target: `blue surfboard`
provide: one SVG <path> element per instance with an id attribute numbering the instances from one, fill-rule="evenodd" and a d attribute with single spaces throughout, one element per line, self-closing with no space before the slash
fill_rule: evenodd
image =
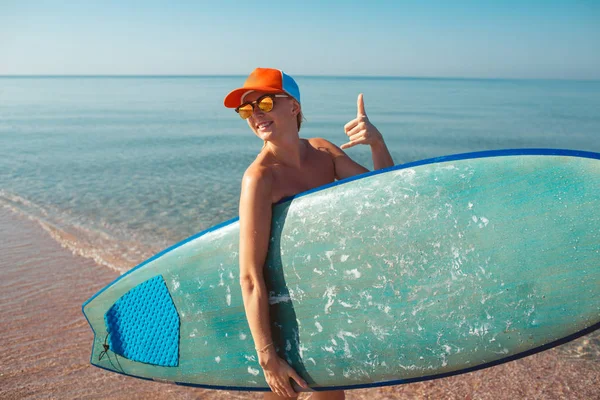
<path id="1" fill-rule="evenodd" d="M 284 200 L 274 205 L 270 247 L 265 267 L 274 339 L 278 351 L 315 390 L 358 388 L 406 383 L 463 373 L 513 360 L 560 344 L 600 328 L 600 153 L 568 150 L 524 149 L 462 154 L 409 163 L 343 180 Z M 238 259 L 239 221 L 235 218 L 189 238 L 160 253 L 126 273 L 84 303 L 83 311 L 95 335 L 90 362 L 98 367 L 139 378 L 219 389 L 268 391 L 245 316 L 240 288 Z"/>

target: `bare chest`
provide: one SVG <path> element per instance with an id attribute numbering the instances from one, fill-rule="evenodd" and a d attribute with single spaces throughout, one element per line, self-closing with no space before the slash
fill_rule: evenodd
<path id="1" fill-rule="evenodd" d="M 285 167 L 277 167 L 273 170 L 274 178 L 272 189 L 273 204 L 284 198 L 292 196 L 305 191 L 310 190 L 331 182 L 335 181 L 335 172 L 333 162 L 330 156 L 316 150 L 307 161 L 302 169 L 296 169 Z"/>

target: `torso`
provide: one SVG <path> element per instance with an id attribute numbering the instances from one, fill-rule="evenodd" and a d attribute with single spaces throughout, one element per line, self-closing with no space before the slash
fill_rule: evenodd
<path id="1" fill-rule="evenodd" d="M 290 167 L 280 164 L 261 164 L 268 167 L 272 175 L 272 204 L 276 203 L 282 199 L 335 181 L 335 171 L 333 159 L 326 149 L 321 147 L 317 147 L 318 139 L 310 140 L 301 139 L 307 146 L 307 152 L 300 169 Z"/>

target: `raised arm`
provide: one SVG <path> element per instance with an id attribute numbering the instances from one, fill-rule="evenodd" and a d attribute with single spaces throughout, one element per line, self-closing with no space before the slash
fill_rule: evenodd
<path id="1" fill-rule="evenodd" d="M 274 392 L 279 395 L 293 397 L 295 393 L 290 384 L 289 378 L 293 379 L 302 387 L 308 386 L 287 363 L 277 355 L 272 340 L 270 327 L 268 294 L 263 273 L 269 243 L 272 213 L 271 192 L 272 178 L 268 171 L 251 167 L 246 172 L 242 181 L 239 216 L 240 216 L 240 282 L 246 315 L 258 355 L 259 362 L 264 371 L 266 381 Z"/>

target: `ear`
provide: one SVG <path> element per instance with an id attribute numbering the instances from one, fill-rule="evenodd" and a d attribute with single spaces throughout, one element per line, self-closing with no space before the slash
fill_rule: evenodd
<path id="1" fill-rule="evenodd" d="M 292 112 L 294 116 L 297 116 L 300 112 L 301 110 L 300 105 L 296 100 L 292 100 Z"/>

